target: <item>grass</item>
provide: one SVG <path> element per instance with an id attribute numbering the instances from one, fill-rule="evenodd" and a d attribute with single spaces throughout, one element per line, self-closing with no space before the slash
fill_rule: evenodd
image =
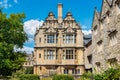
<path id="1" fill-rule="evenodd" d="M 52 78 L 50 77 L 46 78 L 42 78 L 39 80 L 52 80 Z"/>
<path id="2" fill-rule="evenodd" d="M 12 80 L 20 80 L 17 78 L 12 78 Z"/>

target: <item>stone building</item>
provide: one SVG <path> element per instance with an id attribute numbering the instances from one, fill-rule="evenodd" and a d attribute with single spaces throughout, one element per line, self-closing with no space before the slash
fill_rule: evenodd
<path id="1" fill-rule="evenodd" d="M 93 62 L 92 62 L 95 69 L 95 71 L 100 72 L 106 69 L 111 66 L 115 66 L 116 64 L 120 64 L 120 0 L 103 0 L 102 5 L 101 12 L 99 13 L 96 9 L 95 7 L 93 22 L 92 27 L 92 54 Z"/>
<path id="2" fill-rule="evenodd" d="M 71 12 L 67 12 L 67 13 L 64 19 L 62 15 L 62 4 L 58 4 L 58 18 L 56 18 L 53 12 L 49 12 L 49 13 L 42 26 L 42 27 L 36 30 L 35 36 L 34 41 L 35 39 L 34 56 L 35 63 L 34 68 L 34 74 L 36 74 L 42 76 L 49 76 L 55 74 L 71 74 L 77 77 L 78 77 L 84 73 L 84 63 L 83 52 L 84 48 L 83 43 L 83 33 L 82 33 L 80 25 L 77 23 L 73 16 Z"/>
<path id="3" fill-rule="evenodd" d="M 33 53 L 31 54 L 26 54 L 26 60 L 24 64 L 23 65 L 24 68 L 33 67 L 34 63 L 34 57 Z"/>
<path id="4" fill-rule="evenodd" d="M 88 71 L 92 72 L 93 70 L 92 59 L 93 61 L 92 56 L 92 40 L 90 38 L 87 43 L 85 45 L 84 50 L 85 48 L 84 53 L 84 57 L 85 67 L 85 71 L 88 72 Z"/>

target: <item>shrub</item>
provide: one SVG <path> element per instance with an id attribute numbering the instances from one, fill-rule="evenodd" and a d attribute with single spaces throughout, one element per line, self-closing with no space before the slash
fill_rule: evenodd
<path id="1" fill-rule="evenodd" d="M 81 80 L 93 80 L 93 78 L 94 78 L 92 73 L 91 72 L 87 72 L 83 74 L 82 75 L 80 79 Z"/>
<path id="2" fill-rule="evenodd" d="M 69 75 L 54 75 L 53 78 L 53 80 L 74 80 L 73 76 Z"/>
<path id="3" fill-rule="evenodd" d="M 23 74 L 19 76 L 19 80 L 40 80 L 39 76 L 34 74 Z"/>
<path id="4" fill-rule="evenodd" d="M 33 74 L 33 67 L 28 67 L 27 69 L 26 67 L 25 74 Z"/>
<path id="5" fill-rule="evenodd" d="M 119 80 L 120 78 L 120 68 L 115 68 L 117 69 L 111 68 L 109 68 L 109 69 L 100 74 L 95 75 L 95 80 Z"/>

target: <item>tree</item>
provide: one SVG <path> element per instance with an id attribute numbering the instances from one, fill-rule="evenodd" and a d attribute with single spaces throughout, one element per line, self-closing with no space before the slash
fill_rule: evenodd
<path id="1" fill-rule="evenodd" d="M 29 67 L 25 69 L 25 74 L 33 74 L 33 67 Z"/>
<path id="2" fill-rule="evenodd" d="M 5 76 L 10 75 L 17 70 L 19 70 L 22 66 L 23 62 L 24 64 L 25 58 L 25 52 L 17 51 L 14 50 L 14 47 L 18 48 L 22 48 L 25 41 L 28 39 L 26 34 L 23 29 L 23 20 L 25 17 L 25 16 L 22 12 L 22 14 L 17 13 L 19 14 L 12 14 L 9 16 L 8 16 L 5 14 L 0 10 L 0 75 Z"/>

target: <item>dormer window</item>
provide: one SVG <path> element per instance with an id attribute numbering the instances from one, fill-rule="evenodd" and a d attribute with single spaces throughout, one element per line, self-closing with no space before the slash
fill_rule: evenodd
<path id="1" fill-rule="evenodd" d="M 68 44 L 72 44 L 76 43 L 76 36 L 74 35 L 68 34 L 70 35 L 63 35 L 63 43 Z"/>
<path id="2" fill-rule="evenodd" d="M 117 39 L 116 34 L 117 36 L 117 31 L 115 30 L 111 32 L 110 31 L 109 38 L 110 38 L 109 45 L 112 46 L 116 44 L 117 44 Z"/>
<path id="3" fill-rule="evenodd" d="M 93 29 L 94 32 L 93 32 L 95 36 L 97 33 L 97 24 Z"/>

